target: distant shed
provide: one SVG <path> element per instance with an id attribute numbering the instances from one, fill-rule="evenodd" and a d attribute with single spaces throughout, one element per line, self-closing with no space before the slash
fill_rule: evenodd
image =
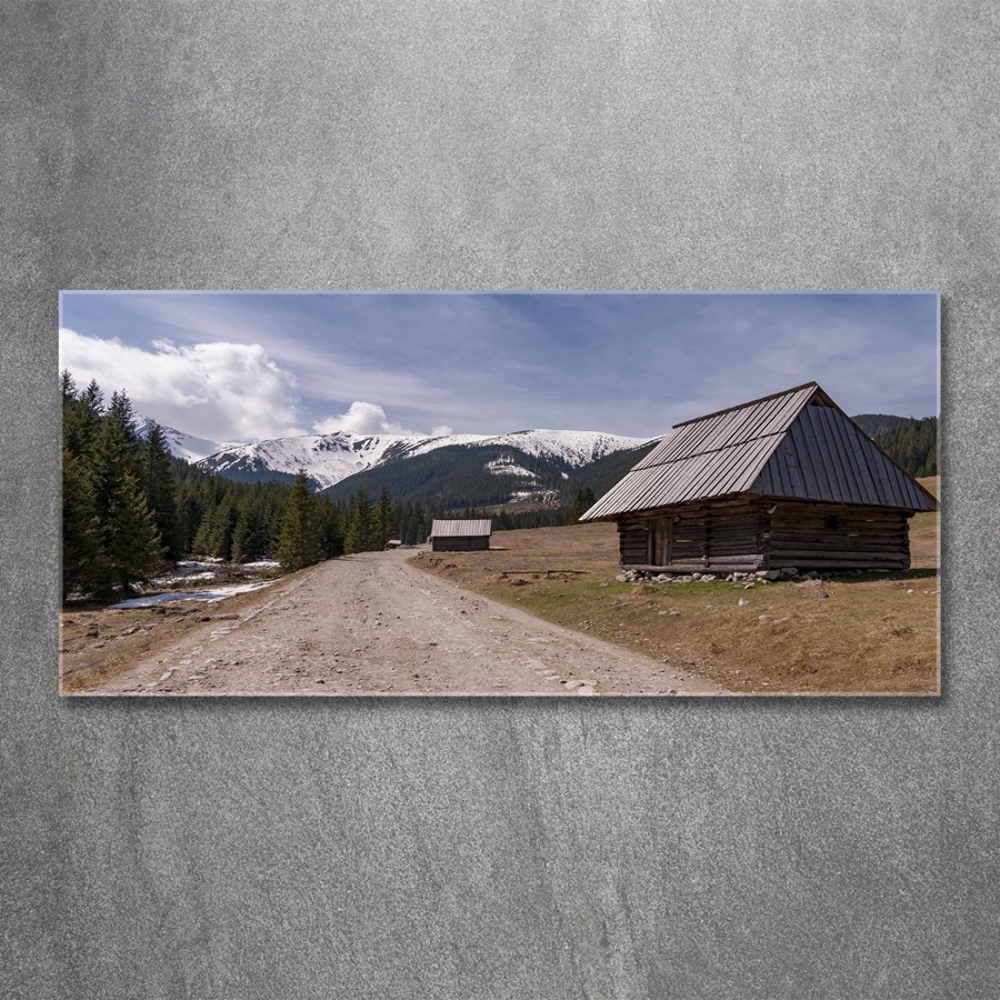
<path id="1" fill-rule="evenodd" d="M 908 522 L 915 512 L 938 510 L 937 500 L 867 437 L 816 383 L 811 383 L 676 425 L 657 447 L 581 517 L 582 521 L 614 521 L 618 525 L 621 565 L 637 569 L 673 572 L 756 571 L 794 567 L 801 570 L 898 570 L 910 568 Z"/>
<path id="2" fill-rule="evenodd" d="M 464 520 L 454 519 L 443 520 L 435 519 L 433 521 L 430 539 L 433 551 L 464 551 L 489 549 L 492 524 L 491 519 Z"/>

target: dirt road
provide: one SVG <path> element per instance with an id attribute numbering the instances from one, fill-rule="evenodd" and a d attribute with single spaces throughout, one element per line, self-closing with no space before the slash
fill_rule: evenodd
<path id="1" fill-rule="evenodd" d="M 359 554 L 329 561 L 241 600 L 239 614 L 227 619 L 225 602 L 217 607 L 213 621 L 159 645 L 158 652 L 86 693 L 102 695 L 372 695 L 490 695 L 721 694 L 722 689 L 710 681 L 574 631 L 568 630 L 482 597 L 405 564 L 410 551 Z"/>

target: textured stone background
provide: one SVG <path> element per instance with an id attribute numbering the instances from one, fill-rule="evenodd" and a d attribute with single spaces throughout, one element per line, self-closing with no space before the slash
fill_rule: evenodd
<path id="1" fill-rule="evenodd" d="M 1000 22 L 994 6 L 974 2 L 794 3 L 472 3 L 456 0 L 385 4 L 60 1 L 6 5 L 0 34 L 3 218 L 0 437 L 1 996 L 14 998 L 639 997 L 970 997 L 997 995 L 1000 894 L 996 574 L 998 453 L 998 118 Z M 75 288 L 940 288 L 944 294 L 943 383 L 946 488 L 943 699 L 787 702 L 398 701 L 62 702 L 56 696 L 57 536 L 57 289 Z"/>

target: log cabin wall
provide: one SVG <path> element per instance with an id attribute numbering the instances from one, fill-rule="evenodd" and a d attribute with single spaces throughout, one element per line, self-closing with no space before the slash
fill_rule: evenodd
<path id="1" fill-rule="evenodd" d="M 799 570 L 908 569 L 910 564 L 907 511 L 837 504 L 822 504 L 756 497 L 746 497 L 729 500 L 694 503 L 618 517 L 621 566 L 671 572 L 747 572 L 796 566 Z M 667 527 L 669 559 L 654 563 L 654 536 L 658 523 Z"/>
<path id="2" fill-rule="evenodd" d="M 639 566 L 649 563 L 649 531 L 650 519 L 645 517 L 626 515 L 617 520 L 620 555 L 620 561 L 623 566 Z"/>
<path id="3" fill-rule="evenodd" d="M 475 551 L 488 550 L 490 546 L 490 538 L 486 536 L 436 536 L 431 539 L 433 551 Z"/>
<path id="4" fill-rule="evenodd" d="M 743 499 L 686 504 L 637 515 L 625 515 L 618 520 L 620 554 L 622 566 L 678 572 L 754 571 L 765 567 L 766 554 L 764 550 L 766 526 L 765 507 L 759 499 Z M 653 536 L 657 523 L 666 524 L 669 559 L 654 563 Z"/>
<path id="5" fill-rule="evenodd" d="M 909 536 L 909 512 L 891 509 L 829 504 L 790 503 L 781 501 L 770 518 L 770 539 L 769 568 L 795 567 L 802 570 L 819 569 L 841 570 L 856 569 L 899 570 L 908 569 L 910 565 Z"/>

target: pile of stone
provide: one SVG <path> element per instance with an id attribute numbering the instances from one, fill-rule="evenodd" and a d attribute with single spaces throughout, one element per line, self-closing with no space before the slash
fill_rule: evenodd
<path id="1" fill-rule="evenodd" d="M 732 583 L 742 582 L 746 584 L 767 583 L 783 580 L 799 581 L 819 579 L 819 574 L 815 572 L 801 574 L 796 567 L 746 573 L 734 572 L 727 575 L 697 572 L 686 574 L 658 573 L 630 568 L 617 575 L 616 580 L 620 582 L 637 583 L 641 581 L 683 583 L 706 583 L 721 580 Z"/>

